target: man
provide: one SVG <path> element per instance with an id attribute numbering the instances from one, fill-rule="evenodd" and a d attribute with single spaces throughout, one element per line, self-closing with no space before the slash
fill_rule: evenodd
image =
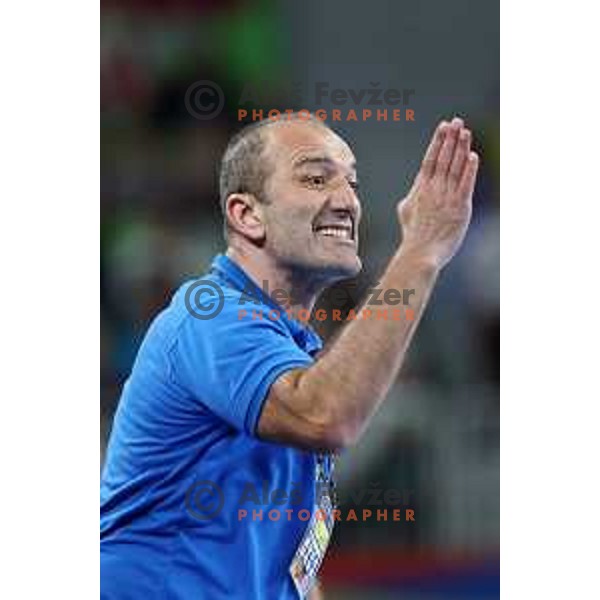
<path id="1" fill-rule="evenodd" d="M 205 278 L 184 284 L 150 327 L 125 386 L 115 419 L 102 480 L 101 539 L 102 598 L 111 599 L 291 599 L 310 595 L 332 528 L 332 454 L 356 442 L 396 377 L 438 275 L 461 245 L 471 216 L 471 202 L 478 166 L 478 156 L 470 151 L 471 135 L 460 119 L 439 123 L 412 188 L 397 208 L 403 238 L 379 281 L 382 289 L 415 289 L 410 302 L 414 319 L 366 319 L 349 322 L 325 353 L 315 332 L 293 316 L 311 310 L 319 293 L 333 282 L 356 275 L 362 266 L 357 253 L 361 208 L 357 194 L 355 158 L 348 145 L 320 121 L 295 119 L 250 126 L 235 137 L 226 150 L 221 169 L 221 200 L 228 243 L 227 255 L 217 257 Z M 270 290 L 294 290 L 285 307 L 263 291 L 265 281 Z M 265 317 L 278 310 L 279 318 Z"/>

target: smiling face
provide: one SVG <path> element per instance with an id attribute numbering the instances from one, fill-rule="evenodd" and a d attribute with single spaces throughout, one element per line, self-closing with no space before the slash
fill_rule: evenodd
<path id="1" fill-rule="evenodd" d="M 358 227 L 361 215 L 361 208 L 357 193 L 355 158 L 347 144 L 328 128 L 312 122 L 286 122 L 268 128 L 265 155 L 271 169 L 264 188 L 265 202 L 263 214 L 265 225 L 265 249 L 279 265 L 320 286 L 357 275 L 362 266 L 358 253 Z"/>

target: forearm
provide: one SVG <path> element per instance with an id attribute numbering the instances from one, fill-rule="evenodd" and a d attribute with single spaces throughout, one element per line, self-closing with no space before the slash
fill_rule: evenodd
<path id="1" fill-rule="evenodd" d="M 335 434 L 344 445 L 356 440 L 385 396 L 396 377 L 403 363 L 413 335 L 425 308 L 438 275 L 438 267 L 417 253 L 401 247 L 391 260 L 380 281 L 380 288 L 400 290 L 410 289 L 416 292 L 410 296 L 410 318 L 406 314 L 396 321 L 388 314 L 386 318 L 367 318 L 350 321 L 326 353 L 309 369 L 304 372 L 297 382 L 297 392 L 309 410 L 320 413 L 314 416 L 335 427 Z M 391 312 L 387 306 L 379 306 L 379 310 Z M 365 305 L 360 310 L 372 308 Z"/>
<path id="2" fill-rule="evenodd" d="M 463 122 L 456 117 L 451 123 L 440 123 L 425 154 L 420 170 L 410 191 L 397 208 L 403 235 L 403 244 L 391 260 L 381 280 L 383 289 L 414 290 L 410 305 L 411 318 L 373 318 L 350 321 L 330 348 L 309 369 L 289 371 L 272 385 L 259 422 L 258 432 L 263 438 L 283 441 L 304 447 L 333 449 L 353 443 L 357 439 L 389 389 L 403 363 L 409 345 L 428 301 L 440 269 L 450 261 L 462 243 L 471 217 L 471 203 L 478 166 L 478 156 L 470 150 L 470 132 L 463 128 Z"/>

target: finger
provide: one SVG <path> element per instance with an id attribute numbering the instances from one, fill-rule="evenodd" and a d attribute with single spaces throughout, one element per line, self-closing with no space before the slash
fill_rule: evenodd
<path id="1" fill-rule="evenodd" d="M 469 156 L 468 156 L 459 187 L 460 195 L 461 198 L 472 196 L 474 190 L 479 163 L 479 156 L 474 152 L 470 152 Z"/>
<path id="2" fill-rule="evenodd" d="M 458 187 L 470 149 L 471 134 L 468 129 L 462 129 L 459 134 L 457 143 L 449 170 L 449 178 L 451 183 L 454 188 Z"/>
<path id="3" fill-rule="evenodd" d="M 458 118 L 454 118 L 451 123 L 445 136 L 443 144 L 440 150 L 435 169 L 435 176 L 446 177 L 449 169 L 454 152 L 459 131 L 462 129 L 463 124 L 462 120 Z"/>
<path id="4" fill-rule="evenodd" d="M 422 174 L 428 177 L 433 176 L 435 169 L 435 165 L 448 128 L 448 123 L 445 121 L 441 121 L 436 130 L 424 156 L 421 169 Z"/>

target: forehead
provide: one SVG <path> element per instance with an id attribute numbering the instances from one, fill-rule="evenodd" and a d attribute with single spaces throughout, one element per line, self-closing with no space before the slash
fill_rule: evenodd
<path id="1" fill-rule="evenodd" d="M 269 134 L 269 151 L 274 164 L 280 164 L 284 163 L 292 167 L 302 163 L 303 159 L 321 158 L 351 169 L 355 169 L 355 156 L 346 142 L 334 132 L 323 126 L 310 122 L 299 122 L 281 122 L 270 128 Z"/>

